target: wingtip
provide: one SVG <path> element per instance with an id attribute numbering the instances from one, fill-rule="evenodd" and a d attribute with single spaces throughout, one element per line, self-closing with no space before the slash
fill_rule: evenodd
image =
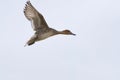
<path id="1" fill-rule="evenodd" d="M 30 2 L 30 0 L 27 0 L 27 2 Z"/>
<path id="2" fill-rule="evenodd" d="M 29 0 L 25 3 L 30 4 L 31 4 L 30 1 L 31 0 Z"/>
<path id="3" fill-rule="evenodd" d="M 29 5 L 31 5 L 30 0 L 28 0 L 25 5 L 24 9 L 24 13 L 25 13 L 26 7 Z"/>

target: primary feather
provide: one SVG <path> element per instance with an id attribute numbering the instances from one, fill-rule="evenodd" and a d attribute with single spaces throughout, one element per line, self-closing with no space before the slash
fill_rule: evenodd
<path id="1" fill-rule="evenodd" d="M 44 18 L 41 13 L 40 13 L 34 8 L 30 2 L 31 1 L 27 1 L 24 11 L 24 13 L 26 17 L 30 22 L 31 20 L 32 27 L 35 31 L 39 29 L 49 28 L 48 27 L 48 26 Z"/>

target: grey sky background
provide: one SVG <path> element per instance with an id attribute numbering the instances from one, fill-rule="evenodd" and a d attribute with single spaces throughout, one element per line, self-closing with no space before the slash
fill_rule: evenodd
<path id="1" fill-rule="evenodd" d="M 23 9 L 27 0 L 4 0 L 0 2 L 1 17 L 0 15 L 0 19 L 1 25 L 0 34 L 1 38 L 0 43 L 0 80 L 120 80 L 120 0 L 31 0 L 31 2 L 38 11 L 42 13 L 50 27 L 60 30 L 69 29 L 77 35 L 75 36 L 68 36 L 60 35 L 54 36 L 43 41 L 38 42 L 31 46 L 23 47 L 26 42 L 34 33 L 31 27 L 30 23 L 25 17 L 23 13 Z"/>

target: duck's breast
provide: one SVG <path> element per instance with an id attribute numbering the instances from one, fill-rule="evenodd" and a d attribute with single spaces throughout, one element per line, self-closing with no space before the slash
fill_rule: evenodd
<path id="1" fill-rule="evenodd" d="M 39 35 L 38 36 L 39 40 L 42 40 L 54 35 L 55 34 L 51 31 L 43 33 Z"/>

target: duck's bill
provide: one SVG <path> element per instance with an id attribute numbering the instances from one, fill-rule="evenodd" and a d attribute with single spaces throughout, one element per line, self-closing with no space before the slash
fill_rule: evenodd
<path id="1" fill-rule="evenodd" d="M 76 36 L 77 35 L 73 33 L 70 35 L 72 35 Z"/>

